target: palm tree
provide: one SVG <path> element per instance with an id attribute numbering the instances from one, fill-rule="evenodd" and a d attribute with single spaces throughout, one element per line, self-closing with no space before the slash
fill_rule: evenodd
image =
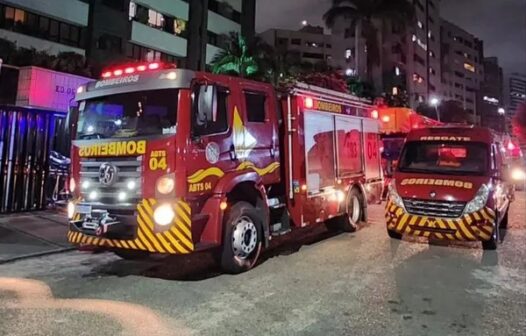
<path id="1" fill-rule="evenodd" d="M 346 19 L 349 23 L 349 28 L 355 28 L 355 53 L 354 57 L 355 63 L 355 70 L 358 71 L 360 48 L 359 42 L 361 37 L 365 37 L 367 52 L 367 70 L 368 76 L 371 76 L 371 69 L 373 64 L 378 66 L 380 55 L 380 48 L 378 44 L 378 30 L 374 23 L 374 19 L 382 21 L 389 19 L 395 22 L 402 22 L 406 24 L 412 21 L 415 16 L 415 11 L 412 3 L 407 0 L 333 0 L 331 8 L 324 14 L 323 18 L 328 28 L 333 28 L 337 19 Z"/>
<path id="2" fill-rule="evenodd" d="M 251 77 L 258 73 L 259 68 L 255 57 L 250 54 L 247 42 L 243 36 L 236 32 L 231 32 L 227 38 L 228 42 L 226 48 L 219 51 L 214 57 L 211 63 L 213 73 L 235 75 L 242 77 Z"/>

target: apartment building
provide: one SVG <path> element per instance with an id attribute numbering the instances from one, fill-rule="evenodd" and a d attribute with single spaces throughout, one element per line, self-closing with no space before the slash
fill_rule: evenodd
<path id="1" fill-rule="evenodd" d="M 46 50 L 54 54 L 64 51 L 72 51 L 86 56 L 91 63 L 100 66 L 127 60 L 158 61 L 172 62 L 194 69 L 204 69 L 225 42 L 222 35 L 233 31 L 243 33 L 249 37 L 254 34 L 255 18 L 255 0 L 206 0 L 200 1 L 178 0 L 51 0 L 44 1 L 30 0 L 0 0 L 0 37 L 15 42 L 20 46 Z"/>
<path id="2" fill-rule="evenodd" d="M 522 103 L 526 103 L 526 74 L 516 73 L 512 73 L 509 78 L 509 106 L 507 112 L 508 127 L 511 129 L 511 122 L 514 117 L 518 107 Z"/>
<path id="3" fill-rule="evenodd" d="M 483 42 L 473 35 L 456 25 L 446 20 L 442 20 L 441 27 L 442 70 L 441 74 L 442 90 L 442 99 L 447 100 L 454 100 L 460 102 L 463 108 L 475 117 L 475 122 L 480 123 L 480 114 L 477 108 L 478 93 L 484 78 L 484 69 Z"/>
<path id="4" fill-rule="evenodd" d="M 325 34 L 323 27 L 318 27 L 307 25 L 298 30 L 270 29 L 258 35 L 263 39 L 263 40 L 280 52 L 285 52 L 298 63 L 310 63 L 315 64 L 321 62 L 325 62 L 336 69 L 348 70 L 352 69 L 352 64 L 350 64 L 350 52 L 351 45 L 340 37 L 335 35 Z"/>
<path id="5" fill-rule="evenodd" d="M 488 57 L 483 59 L 484 78 L 481 84 L 477 102 L 478 106 L 477 109 L 481 118 L 481 125 L 487 127 L 488 127 L 500 132 L 504 132 L 506 128 L 505 121 L 505 117 L 502 112 L 505 106 L 503 88 L 504 83 L 503 70 L 499 65 L 497 57 Z"/>

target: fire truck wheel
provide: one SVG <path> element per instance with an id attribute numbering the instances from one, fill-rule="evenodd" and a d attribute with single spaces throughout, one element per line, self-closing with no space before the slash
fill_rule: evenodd
<path id="1" fill-rule="evenodd" d="M 342 221 L 342 229 L 347 232 L 352 232 L 356 231 L 356 227 L 363 219 L 363 198 L 360 192 L 356 188 L 352 188 L 348 195 L 345 212 L 346 212 L 347 216 L 346 220 Z"/>
<path id="2" fill-rule="evenodd" d="M 249 203 L 240 201 L 234 204 L 225 216 L 223 243 L 221 257 L 221 266 L 223 270 L 229 273 L 240 273 L 251 269 L 256 263 L 262 248 L 263 220 L 261 213 Z"/>
<path id="3" fill-rule="evenodd" d="M 495 224 L 494 226 L 494 230 L 490 240 L 484 241 L 482 241 L 482 244 L 483 250 L 496 250 L 497 248 L 498 243 L 499 239 L 499 226 Z"/>
<path id="4" fill-rule="evenodd" d="M 127 260 L 137 260 L 146 259 L 149 257 L 149 253 L 144 251 L 121 250 L 120 250 L 118 250 L 114 251 L 114 255 L 115 254 L 121 258 Z"/>

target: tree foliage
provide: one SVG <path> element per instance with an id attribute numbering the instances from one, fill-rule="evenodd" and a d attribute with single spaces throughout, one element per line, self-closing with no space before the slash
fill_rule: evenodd
<path id="1" fill-rule="evenodd" d="M 225 49 L 221 49 L 214 57 L 211 64 L 213 73 L 234 75 L 246 78 L 254 77 L 260 70 L 255 57 L 249 51 L 248 45 L 246 39 L 237 32 L 231 32 L 227 39 L 228 42 Z"/>
<path id="2" fill-rule="evenodd" d="M 86 59 L 82 55 L 71 52 L 63 52 L 56 55 L 51 55 L 44 51 L 37 50 L 34 48 L 17 47 L 15 43 L 4 39 L 0 39 L 0 58 L 2 58 L 4 63 L 16 66 L 36 66 L 63 72 L 85 76 L 91 76 L 90 68 L 87 65 Z"/>
<path id="3" fill-rule="evenodd" d="M 514 117 L 512 120 L 512 129 L 513 135 L 514 135 L 523 141 L 526 142 L 526 103 L 523 103 L 518 106 Z"/>

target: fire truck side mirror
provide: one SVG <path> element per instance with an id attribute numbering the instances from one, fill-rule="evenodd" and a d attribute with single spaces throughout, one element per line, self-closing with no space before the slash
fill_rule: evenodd
<path id="1" fill-rule="evenodd" d="M 197 107 L 197 114 L 195 120 L 197 126 L 207 128 L 208 124 L 215 121 L 216 117 L 217 104 L 216 99 L 216 87 L 212 85 L 202 85 L 199 89 Z"/>
<path id="2" fill-rule="evenodd" d="M 66 120 L 67 134 L 70 140 L 73 140 L 75 136 L 76 132 L 78 119 L 79 115 L 79 110 L 77 106 L 70 106 L 69 109 Z"/>

